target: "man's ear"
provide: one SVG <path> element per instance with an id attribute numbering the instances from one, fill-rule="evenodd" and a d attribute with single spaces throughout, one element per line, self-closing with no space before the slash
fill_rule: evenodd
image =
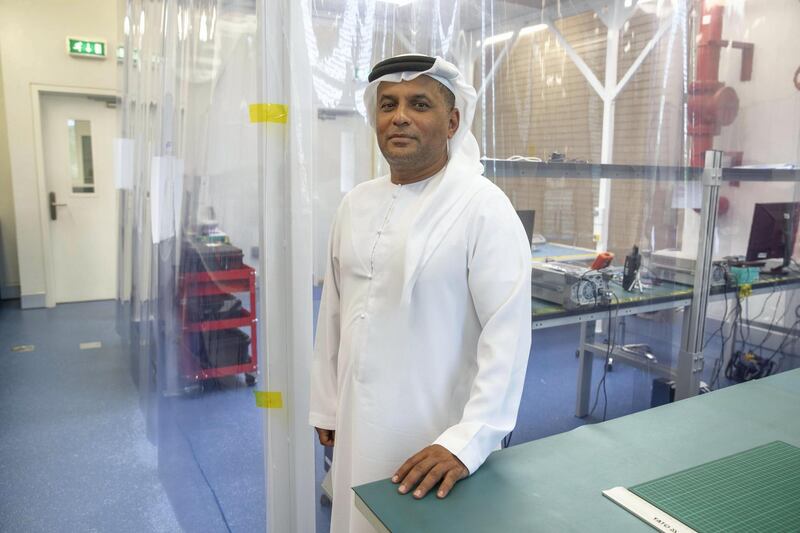
<path id="1" fill-rule="evenodd" d="M 448 133 L 448 139 L 451 139 L 454 135 L 458 128 L 460 123 L 460 114 L 459 109 L 454 107 L 450 112 L 449 116 Z"/>

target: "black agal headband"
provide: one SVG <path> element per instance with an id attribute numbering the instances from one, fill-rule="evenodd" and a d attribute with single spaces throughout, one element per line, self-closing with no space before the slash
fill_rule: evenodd
<path id="1" fill-rule="evenodd" d="M 383 60 L 374 66 L 368 77 L 368 81 L 371 82 L 385 75 L 400 72 L 423 72 L 429 70 L 435 64 L 435 58 L 429 56 L 419 55 L 402 55 Z"/>

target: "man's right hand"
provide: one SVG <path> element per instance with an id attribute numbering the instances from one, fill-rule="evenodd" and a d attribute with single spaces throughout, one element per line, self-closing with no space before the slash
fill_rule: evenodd
<path id="1" fill-rule="evenodd" d="M 319 439 L 321 445 L 328 447 L 333 447 L 335 442 L 335 430 L 323 429 L 316 427 Z"/>

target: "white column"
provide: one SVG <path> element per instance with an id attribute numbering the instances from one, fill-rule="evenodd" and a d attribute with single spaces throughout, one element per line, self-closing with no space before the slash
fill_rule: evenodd
<path id="1" fill-rule="evenodd" d="M 603 102 L 603 116 L 601 146 L 601 164 L 612 164 L 613 158 L 615 110 L 615 104 L 618 68 L 617 67 L 619 47 L 619 28 L 618 21 L 614 19 L 608 27 L 607 36 Z M 594 223 L 594 231 L 597 251 L 606 251 L 608 247 L 610 201 L 611 197 L 611 179 L 604 178 L 600 179 L 598 205 Z"/>

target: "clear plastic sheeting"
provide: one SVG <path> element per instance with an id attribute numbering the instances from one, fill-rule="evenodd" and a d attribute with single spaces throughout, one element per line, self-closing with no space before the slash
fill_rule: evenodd
<path id="1" fill-rule="evenodd" d="M 800 7 L 796 3 L 780 1 L 768 4 L 747 1 L 721 3 L 709 7 L 705 46 L 698 45 L 695 62 L 697 74 L 709 78 L 714 66 L 718 63 L 718 80 L 725 86 L 717 89 L 713 100 L 731 107 L 720 115 L 713 146 L 724 150 L 723 182 L 720 188 L 713 258 L 726 266 L 727 292 L 713 289 L 705 329 L 705 378 L 712 390 L 800 367 L 800 299 L 798 295 L 797 230 L 800 221 L 798 179 L 800 175 L 800 87 L 798 83 L 800 44 L 793 38 L 794 28 L 800 20 Z M 710 90 L 703 88 L 699 105 L 708 106 Z M 724 103 L 738 100 L 738 108 Z M 720 34 L 722 41 L 718 47 L 713 44 Z M 708 58 L 701 55 L 702 48 L 707 48 Z"/>
<path id="2" fill-rule="evenodd" d="M 256 42 L 257 19 L 254 2 L 125 1 L 119 54 L 122 124 L 118 161 L 128 162 L 129 184 L 122 175 L 121 233 L 126 236 L 120 251 L 120 270 L 126 283 L 120 292 L 120 309 L 129 319 L 127 326 L 133 377 L 138 386 L 151 440 L 158 446 L 160 477 L 176 515 L 185 530 L 263 531 L 265 517 L 262 423 L 252 393 L 259 376 L 258 325 L 259 185 L 258 129 L 249 120 L 249 105 L 256 101 L 259 51 Z"/>
<path id="3" fill-rule="evenodd" d="M 373 142 L 353 145 L 374 134 L 363 124 L 362 94 L 371 65 L 388 56 L 411 52 L 441 55 L 456 63 L 474 84 L 480 98 L 473 130 L 485 159 L 486 175 L 505 191 L 532 233 L 532 261 L 539 284 L 553 289 L 538 292 L 533 304 L 534 342 L 519 422 L 510 442 L 514 444 L 651 406 L 653 379 L 675 377 L 688 286 L 664 284 L 648 268 L 653 250 L 682 248 L 681 209 L 672 205 L 676 191 L 699 182 L 699 174 L 687 175 L 678 169 L 688 164 L 683 105 L 689 59 L 691 20 L 689 5 L 663 2 L 549 2 L 528 6 L 515 2 L 411 2 L 399 7 L 388 2 L 335 4 L 314 1 L 310 23 L 314 34 L 306 34 L 315 109 L 311 169 L 314 210 L 315 281 L 321 278 L 330 223 L 341 196 L 359 182 L 388 170 Z M 630 291 L 622 288 L 626 255 L 638 265 Z M 599 252 L 611 251 L 615 257 L 608 269 L 589 270 Z M 696 245 L 687 247 L 688 258 L 696 255 Z M 583 393 L 576 404 L 576 385 Z"/>
<path id="4" fill-rule="evenodd" d="M 323 484 L 331 459 L 306 423 L 313 337 L 328 257 L 328 236 L 342 198 L 357 185 L 390 172 L 365 118 L 363 95 L 373 64 L 402 53 L 438 54 L 457 65 L 478 92 L 478 105 L 472 129 L 480 147 L 486 176 L 507 194 L 531 240 L 533 342 L 517 424 L 505 444 L 521 443 L 798 366 L 800 313 L 797 235 L 800 170 L 800 110 L 797 73 L 800 45 L 793 31 L 800 19 L 796 0 L 559 0 L 524 2 L 515 0 L 354 0 L 151 2 L 126 3 L 122 138 L 133 143 L 132 186 L 123 196 L 121 268 L 121 313 L 129 313 L 132 366 L 172 500 L 190 530 L 201 520 L 263 525 L 265 484 L 268 529 L 278 531 L 329 529 L 330 509 Z M 265 411 L 267 444 L 263 444 L 246 374 L 259 378 L 257 389 L 282 406 Z M 223 494 L 247 462 L 248 501 Z M 223 460 L 207 470 L 210 450 L 227 441 Z M 195 496 L 214 500 L 199 510 Z"/>
<path id="5" fill-rule="evenodd" d="M 697 246 L 682 247 L 680 228 L 681 211 L 672 202 L 675 190 L 694 187 L 700 176 L 680 171 L 687 163 L 683 137 L 683 110 L 691 18 L 686 5 L 680 2 L 603 2 L 583 4 L 561 2 L 558 16 L 545 9 L 539 18 L 520 28 L 516 24 L 502 41 L 483 40 L 475 71 L 489 74 L 476 79 L 484 88 L 482 147 L 487 158 L 487 173 L 507 194 L 519 212 L 531 220 L 534 297 L 533 307 L 534 337 L 526 392 L 512 443 L 552 434 L 586 423 L 631 413 L 664 401 L 658 394 L 675 380 L 692 279 L 684 279 L 686 286 L 665 279 L 650 267 L 653 251 L 679 248 L 688 261 L 695 261 Z"/>
<path id="6" fill-rule="evenodd" d="M 725 332 L 730 332 L 736 295 L 747 293 L 746 283 L 732 285 L 727 255 L 745 255 L 753 213 L 740 202 L 797 197 L 797 172 L 786 171 L 784 183 L 746 182 L 726 177 L 717 190 L 712 168 L 772 164 L 797 169 L 800 113 L 791 79 L 797 54 L 788 20 L 800 20 L 797 4 L 768 5 L 758 1 L 626 1 L 588 2 L 304 2 L 300 11 L 303 33 L 290 35 L 293 77 L 311 84 L 311 98 L 298 99 L 313 134 L 306 151 L 287 158 L 304 169 L 296 177 L 311 191 L 315 296 L 323 276 L 330 225 L 342 196 L 359 183 L 389 171 L 365 122 L 362 95 L 371 66 L 388 56 L 412 52 L 442 56 L 456 63 L 474 85 L 480 98 L 473 130 L 484 156 L 486 175 L 505 191 L 530 231 L 534 278 L 532 310 L 533 344 L 517 427 L 509 439 L 512 445 L 697 394 L 731 382 L 717 377 L 720 332 L 716 331 L 728 298 Z M 784 368 L 791 368 L 796 328 L 793 306 L 786 305 L 796 284 L 788 282 L 752 301 L 742 300 L 742 315 L 761 323 L 762 333 L 756 342 L 777 348 Z M 740 320 L 739 347 L 749 330 Z M 720 150 L 719 157 L 706 160 L 706 150 Z M 318 469 L 325 470 L 327 462 L 318 457 Z"/>

